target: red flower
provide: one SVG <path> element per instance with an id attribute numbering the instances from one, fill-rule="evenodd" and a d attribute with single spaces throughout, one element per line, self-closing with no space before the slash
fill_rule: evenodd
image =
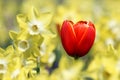
<path id="1" fill-rule="evenodd" d="M 61 31 L 61 38 L 62 44 L 64 48 L 68 55 L 75 57 L 80 57 L 86 55 L 92 46 L 95 39 L 95 28 L 93 23 L 91 22 L 84 21 L 80 21 L 75 24 L 71 21 L 66 20 L 66 21 L 63 22 L 62 27 L 60 33 Z"/>

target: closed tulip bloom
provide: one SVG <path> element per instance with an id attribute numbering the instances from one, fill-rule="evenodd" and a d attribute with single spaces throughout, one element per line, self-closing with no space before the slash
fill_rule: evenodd
<path id="1" fill-rule="evenodd" d="M 64 48 L 68 55 L 73 56 L 71 57 L 75 57 L 79 58 L 77 57 L 81 57 L 85 55 L 86 55 L 92 46 L 94 42 L 95 38 L 95 28 L 93 23 L 91 22 L 84 21 L 80 21 L 75 24 L 71 21 L 65 20 L 62 25 L 62 27 L 60 33 L 62 44 Z"/>

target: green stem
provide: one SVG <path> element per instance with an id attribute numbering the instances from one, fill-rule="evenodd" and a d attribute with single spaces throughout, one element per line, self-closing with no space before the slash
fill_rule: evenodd
<path id="1" fill-rule="evenodd" d="M 78 58 L 80 57 L 76 55 L 74 58 L 76 60 L 80 59 Z"/>

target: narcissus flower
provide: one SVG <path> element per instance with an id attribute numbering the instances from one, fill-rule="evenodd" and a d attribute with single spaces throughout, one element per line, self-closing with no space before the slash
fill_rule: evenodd
<path id="1" fill-rule="evenodd" d="M 69 55 L 78 58 L 76 57 L 80 57 L 86 55 L 92 46 L 95 38 L 95 28 L 93 23 L 91 22 L 84 21 L 80 21 L 75 24 L 71 21 L 65 20 L 62 25 L 61 32 L 60 30 L 61 34 L 61 39 L 63 46 L 67 53 Z"/>
<path id="2" fill-rule="evenodd" d="M 19 41 L 18 45 L 18 49 L 24 52 L 25 51 L 29 48 L 29 44 L 27 40 L 21 40 L 23 41 Z"/>
<path id="3" fill-rule="evenodd" d="M 7 61 L 3 59 L 0 59 L 0 74 L 2 74 L 6 73 L 7 69 Z"/>
<path id="4" fill-rule="evenodd" d="M 29 24 L 28 22 L 29 28 L 29 33 L 32 35 L 36 35 L 43 32 L 44 30 L 44 28 L 42 27 L 44 27 L 42 22 L 35 20 L 31 21 Z"/>

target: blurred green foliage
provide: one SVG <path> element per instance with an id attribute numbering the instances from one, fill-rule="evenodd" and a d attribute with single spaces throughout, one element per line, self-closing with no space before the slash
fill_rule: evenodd
<path id="1" fill-rule="evenodd" d="M 120 5 L 120 0 L 90 0 L 86 1 L 84 0 L 46 0 L 48 1 L 40 0 L 0 0 L 0 56 L 0 80 L 120 80 L 120 35 L 119 37 L 120 31 L 120 9 L 119 3 Z M 80 20 L 86 20 L 91 21 L 95 24 L 96 32 L 96 39 L 92 48 L 86 56 L 82 57 L 75 61 L 72 57 L 68 56 L 62 47 L 61 44 L 59 31 L 63 21 L 67 19 L 71 20 L 75 23 Z"/>

